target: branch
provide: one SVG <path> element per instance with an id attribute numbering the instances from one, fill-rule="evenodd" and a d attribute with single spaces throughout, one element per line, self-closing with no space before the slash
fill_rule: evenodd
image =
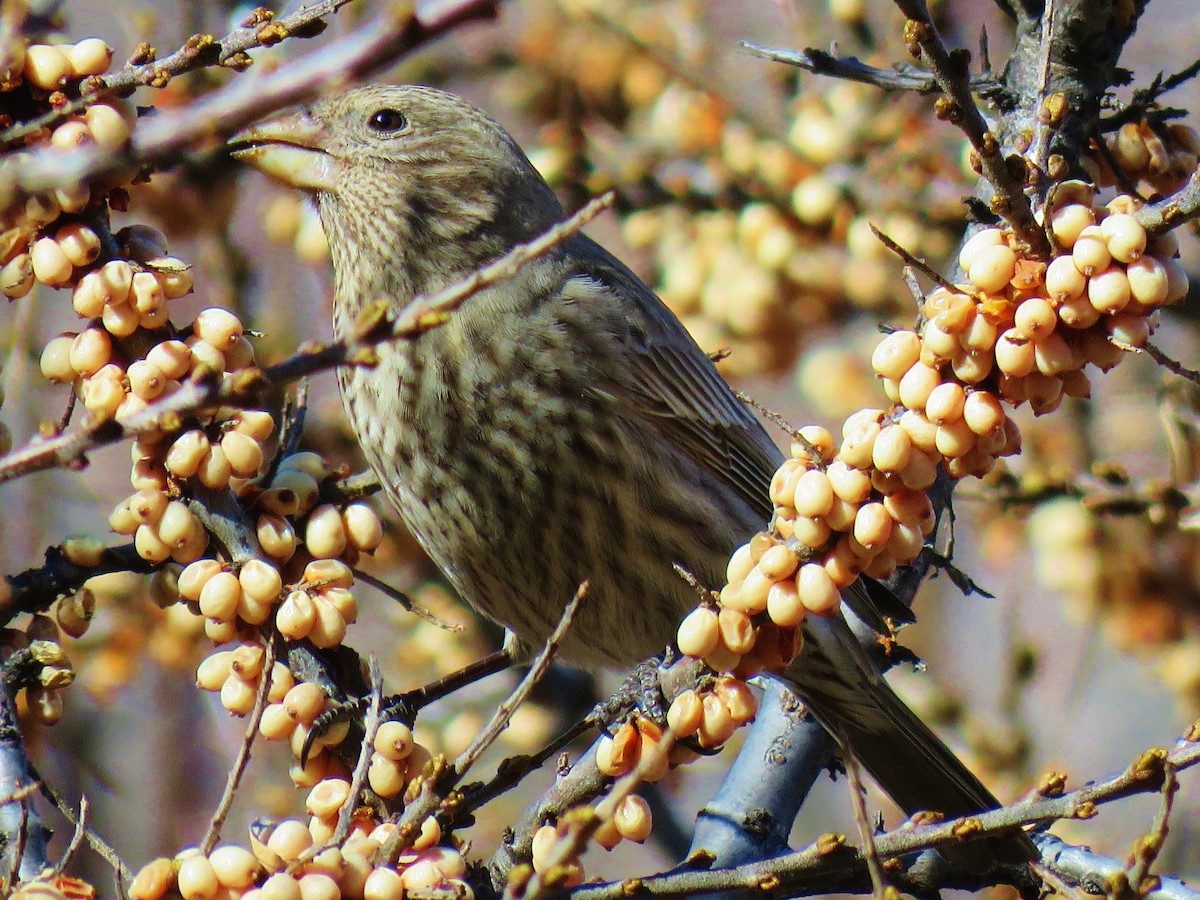
<path id="1" fill-rule="evenodd" d="M 1197 169 L 1182 188 L 1167 198 L 1145 205 L 1134 213 L 1139 223 L 1151 234 L 1161 234 L 1183 223 L 1200 217 L 1200 169 Z"/>
<path id="2" fill-rule="evenodd" d="M 873 85 L 884 90 L 899 91 L 912 91 L 922 94 L 929 94 L 939 91 L 939 83 L 931 73 L 906 66 L 897 65 L 889 70 L 868 65 L 853 57 L 839 57 L 814 48 L 797 51 L 769 48 L 753 42 L 742 40 L 739 47 L 750 55 L 794 66 L 815 74 Z"/>
<path id="3" fill-rule="evenodd" d="M 983 174 L 995 191 L 991 206 L 993 211 L 1007 220 L 1021 240 L 1027 244 L 1035 257 L 1048 259 L 1051 249 L 1043 230 L 1034 219 L 1032 208 L 1022 185 L 1009 169 L 998 139 L 989 129 L 971 94 L 971 86 L 967 65 L 970 56 L 958 50 L 953 55 L 947 49 L 930 17 L 923 0 L 895 0 L 897 6 L 909 20 L 905 28 L 906 40 L 932 71 L 941 88 L 952 102 L 952 108 L 945 113 L 966 135 L 979 157 Z"/>
<path id="4" fill-rule="evenodd" d="M 84 79 L 80 86 L 81 96 L 34 119 L 14 126 L 0 134 L 0 151 L 16 148 L 45 129 L 52 129 L 105 97 L 126 96 L 140 86 L 164 87 L 175 77 L 204 67 L 219 66 L 241 71 L 252 63 L 246 51 L 276 44 L 289 37 L 312 38 L 325 29 L 325 19 L 352 0 L 320 0 L 275 20 L 270 14 L 261 18 L 253 14 L 241 26 L 220 39 L 210 34 L 194 34 L 178 50 L 161 60 L 152 59 L 140 65 L 128 65 L 118 73 Z M 150 57 L 154 56 L 153 48 L 148 48 Z"/>
<path id="5" fill-rule="evenodd" d="M 0 458 L 0 484 L 38 471 L 75 464 L 91 450 L 139 434 L 154 433 L 201 411 L 223 405 L 246 407 L 260 403 L 274 388 L 323 370 L 346 364 L 371 364 L 375 346 L 392 341 L 411 340 L 440 325 L 469 298 L 492 285 L 512 277 L 526 263 L 545 254 L 574 235 L 614 201 L 611 192 L 592 201 L 575 214 L 529 242 L 517 246 L 492 263 L 431 296 L 414 300 L 391 319 L 385 299 L 371 308 L 354 336 L 325 345 L 316 345 L 266 369 L 244 370 L 222 380 L 191 381 L 170 395 L 152 403 L 119 426 L 114 420 L 87 419 L 82 426 L 48 439 L 38 439 Z"/>
<path id="6" fill-rule="evenodd" d="M 401 57 L 464 21 L 493 16 L 495 0 L 445 0 L 417 13 L 400 8 L 382 16 L 313 53 L 254 78 L 243 78 L 176 111 L 163 112 L 141 123 L 124 152 L 114 152 L 93 145 L 65 152 L 50 147 L 8 160 L 2 165 L 4 190 L 0 205 L 10 210 L 31 194 L 76 184 L 89 179 L 172 162 L 181 150 L 207 145 L 280 108 L 310 100 L 323 90 L 361 77 Z"/>

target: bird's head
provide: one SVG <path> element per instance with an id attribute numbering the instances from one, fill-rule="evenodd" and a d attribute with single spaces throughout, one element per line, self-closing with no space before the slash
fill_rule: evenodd
<path id="1" fill-rule="evenodd" d="M 565 215 L 555 196 L 508 133 L 492 119 L 454 95 L 436 89 L 410 85 L 369 85 L 321 100 L 308 107 L 246 129 L 231 140 L 233 155 L 276 179 L 316 196 L 341 286 L 349 270 L 383 266 L 407 284 L 373 285 L 371 289 L 403 294 L 428 291 L 479 267 L 515 244 L 538 235 Z"/>

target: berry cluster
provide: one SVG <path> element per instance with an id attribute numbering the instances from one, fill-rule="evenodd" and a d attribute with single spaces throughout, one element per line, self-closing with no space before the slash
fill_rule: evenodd
<path id="1" fill-rule="evenodd" d="M 1183 299 L 1189 287 L 1173 234 L 1149 236 L 1135 215 L 1139 201 L 1125 194 L 1099 206 L 1092 185 L 1065 181 L 1052 192 L 1052 206 L 1038 214 L 1057 250 L 1049 262 L 1030 258 L 1011 232 L 998 227 L 980 230 L 965 243 L 958 258 L 967 282 L 934 290 L 924 301 L 919 329 L 892 331 L 877 344 L 871 363 L 893 407 L 861 410 L 845 420 L 839 444 L 826 429 L 812 425 L 795 433 L 790 456 L 776 472 L 769 491 L 776 510 L 771 527 L 733 553 L 718 604 L 698 606 L 681 624 L 677 639 L 682 652 L 705 660 L 713 670 L 745 676 L 763 668 L 762 627 L 769 624 L 776 638 L 799 625 L 807 614 L 832 615 L 840 608 L 841 593 L 863 574 L 882 580 L 914 560 L 937 525 L 928 492 L 941 471 L 953 479 L 987 474 L 1001 457 L 1019 453 L 1022 435 L 1004 409 L 1028 403 L 1037 416 L 1054 411 L 1065 396 L 1088 397 L 1087 364 L 1106 371 L 1122 359 L 1123 348 L 1143 345 L 1156 325 L 1158 310 Z M 770 640 L 771 656 L 778 653 L 779 640 Z"/>
<path id="2" fill-rule="evenodd" d="M 424 890 L 453 890 L 458 897 L 471 898 L 474 893 L 465 880 L 467 864 L 458 848 L 438 845 L 442 838 L 436 819 L 428 818 L 412 844 L 393 865 L 379 865 L 374 857 L 394 831 L 394 824 L 380 822 L 365 808 L 355 815 L 349 837 L 339 845 L 330 845 L 342 807 L 351 802 L 349 780 L 331 777 L 313 786 L 306 801 L 309 823 L 292 818 L 270 823 L 258 822 L 251 828 L 250 849 L 224 844 L 205 856 L 196 849 L 185 850 L 173 858 L 159 858 L 141 867 L 127 891 L 132 900 L 157 900 L 174 894 L 186 900 L 212 900 L 218 896 L 255 900 L 399 900 L 407 893 Z"/>

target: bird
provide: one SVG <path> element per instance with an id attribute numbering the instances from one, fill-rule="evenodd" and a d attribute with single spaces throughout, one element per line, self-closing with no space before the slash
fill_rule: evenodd
<path id="1" fill-rule="evenodd" d="M 764 527 L 773 512 L 767 488 L 783 454 L 675 316 L 640 277 L 590 238 L 579 232 L 465 301 L 443 324 L 406 341 L 380 345 L 377 364 L 338 369 L 343 406 L 367 460 L 402 520 L 463 600 L 507 630 L 510 654 L 525 658 L 544 644 L 582 581 L 591 588 L 559 650 L 562 661 L 581 668 L 622 669 L 662 652 L 698 596 L 673 568 L 678 564 L 707 585 L 720 585 L 731 552 Z M 451 93 L 419 85 L 368 84 L 342 91 L 242 131 L 230 142 L 234 157 L 313 197 L 329 244 L 334 275 L 333 326 L 337 337 L 351 336 L 357 316 L 382 299 L 395 311 L 451 285 L 567 218 L 561 202 L 509 133 L 488 115 Z M 1000 806 L 985 786 L 897 696 L 839 616 L 806 624 L 801 658 L 787 672 L 810 713 L 852 748 L 856 757 L 907 814 L 927 809 L 958 817 Z M 907 608 L 861 581 L 844 594 L 844 605 L 872 625 Z M 1028 859 L 1030 846 L 1017 837 L 997 844 L 1006 862 Z"/>

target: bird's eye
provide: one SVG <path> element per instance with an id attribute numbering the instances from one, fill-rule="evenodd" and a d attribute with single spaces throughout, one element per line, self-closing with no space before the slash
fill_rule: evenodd
<path id="1" fill-rule="evenodd" d="M 401 112 L 390 108 L 376 111 L 371 116 L 368 122 L 369 128 L 376 133 L 385 134 L 391 134 L 399 131 L 407 126 L 407 119 Z"/>

